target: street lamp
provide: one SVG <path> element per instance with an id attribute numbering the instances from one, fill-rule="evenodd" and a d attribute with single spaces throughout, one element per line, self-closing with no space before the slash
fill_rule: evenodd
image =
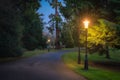
<path id="1" fill-rule="evenodd" d="M 50 39 L 49 38 L 47 42 L 50 43 Z"/>
<path id="2" fill-rule="evenodd" d="M 48 45 L 47 47 L 48 49 L 48 53 L 50 50 L 50 39 L 48 39 L 47 41 Z"/>
<path id="3" fill-rule="evenodd" d="M 85 44 L 86 50 L 85 55 L 84 68 L 86 70 L 88 70 L 88 61 L 87 48 L 87 42 L 88 30 L 89 22 L 90 21 L 86 20 L 82 23 L 84 23 L 84 26 L 86 30 L 86 46 Z"/>

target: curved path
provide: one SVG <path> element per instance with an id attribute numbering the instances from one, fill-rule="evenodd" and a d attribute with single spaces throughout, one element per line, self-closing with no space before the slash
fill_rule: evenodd
<path id="1" fill-rule="evenodd" d="M 66 67 L 62 61 L 61 60 L 61 55 L 68 52 L 70 52 L 73 50 L 60 50 L 62 51 L 54 52 L 50 52 L 46 54 L 36 56 L 31 58 L 23 59 L 18 61 L 2 64 L 0 64 L 0 80 L 86 80 L 85 78 L 79 75 L 78 75 Z"/>

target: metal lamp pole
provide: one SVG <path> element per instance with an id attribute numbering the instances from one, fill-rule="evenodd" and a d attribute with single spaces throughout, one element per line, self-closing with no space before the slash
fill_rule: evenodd
<path id="1" fill-rule="evenodd" d="M 87 46 L 87 42 L 88 30 L 89 21 L 86 20 L 83 22 L 86 30 L 86 43 L 85 48 L 86 46 L 85 57 L 84 66 L 84 70 L 88 70 L 88 53 Z"/>
<path id="2" fill-rule="evenodd" d="M 48 53 L 50 50 L 50 39 L 48 39 L 47 41 L 48 45 L 47 47 L 48 49 Z"/>

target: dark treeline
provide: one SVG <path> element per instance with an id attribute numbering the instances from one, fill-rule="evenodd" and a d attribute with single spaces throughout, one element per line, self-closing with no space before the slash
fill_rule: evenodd
<path id="1" fill-rule="evenodd" d="M 43 26 L 43 22 L 41 16 L 40 18 L 40 14 L 37 13 L 38 8 L 39 10 L 40 4 L 39 0 L 1 0 L 0 3 L 0 57 L 6 57 L 21 56 L 23 52 L 22 51 L 23 48 L 30 50 L 34 50 L 36 48 L 42 48 L 45 42 L 45 40 L 43 40 L 42 34 Z"/>

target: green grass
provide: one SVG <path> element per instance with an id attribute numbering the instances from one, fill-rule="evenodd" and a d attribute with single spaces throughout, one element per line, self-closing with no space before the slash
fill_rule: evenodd
<path id="1" fill-rule="evenodd" d="M 120 80 L 120 72 L 116 72 L 111 70 L 107 70 L 102 68 L 93 67 L 89 66 L 89 70 L 87 71 L 86 72 L 83 68 L 84 66 L 83 65 L 83 60 L 82 63 L 81 65 L 77 64 L 77 52 L 72 52 L 74 53 L 69 53 L 62 56 L 64 63 L 71 69 L 77 73 L 81 75 L 82 75 L 89 80 Z M 96 54 L 89 55 L 89 61 L 99 61 L 114 62 L 118 62 L 119 64 L 120 60 L 120 52 L 119 54 L 120 51 L 116 51 L 118 52 L 111 52 L 111 59 L 109 59 L 109 60 L 102 56 L 99 56 Z M 82 60 L 84 59 L 84 55 L 82 52 L 81 57 L 82 55 Z"/>
<path id="2" fill-rule="evenodd" d="M 44 50 L 37 49 L 30 51 L 24 50 L 24 52 L 22 56 L 20 57 L 10 57 L 4 58 L 0 58 L 0 63 L 8 62 L 18 60 L 18 59 L 30 57 L 42 54 L 48 53 L 48 50 L 46 49 Z M 59 50 L 52 49 L 51 48 L 49 52 L 54 52 Z M 72 48 L 63 48 L 65 49 L 61 49 L 64 50 L 70 50 Z"/>
<path id="3" fill-rule="evenodd" d="M 48 52 L 47 48 L 46 50 L 42 50 L 36 49 L 37 50 L 27 51 L 28 50 L 24 51 L 24 52 L 22 56 L 20 57 L 12 57 L 4 58 L 0 58 L 0 63 L 8 62 L 13 61 L 20 59 L 34 56 L 46 53 Z M 50 51 L 54 51 L 56 50 L 52 50 Z"/>
<path id="4" fill-rule="evenodd" d="M 37 49 L 35 50 L 29 51 L 25 51 L 22 56 L 23 57 L 29 57 L 41 54 L 47 53 L 49 51 L 47 50 L 41 50 Z"/>
<path id="5" fill-rule="evenodd" d="M 103 62 L 101 61 L 106 62 L 115 62 L 116 64 L 116 62 L 120 63 L 120 50 L 114 51 L 110 50 L 110 55 L 111 59 L 108 59 L 103 56 L 99 56 L 98 54 L 93 54 L 89 55 L 89 60 L 94 61 L 98 61 Z"/>

